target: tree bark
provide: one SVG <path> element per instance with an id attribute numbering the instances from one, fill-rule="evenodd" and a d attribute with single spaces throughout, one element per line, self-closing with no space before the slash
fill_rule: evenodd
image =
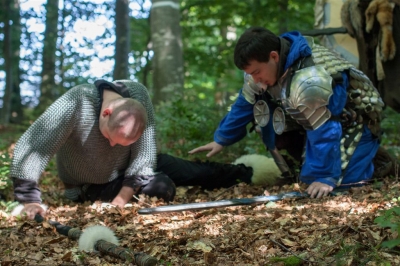
<path id="1" fill-rule="evenodd" d="M 153 0 L 150 16 L 150 21 L 152 40 L 152 44 L 154 53 L 154 57 L 152 61 L 153 69 L 153 79 L 154 93 L 153 102 L 156 104 L 162 101 L 167 101 L 173 97 L 176 94 L 182 95 L 183 90 L 184 74 L 182 44 L 180 21 L 180 15 L 179 0 L 171 0 L 167 1 L 163 0 Z"/>
<path id="2" fill-rule="evenodd" d="M 58 33 L 58 8 L 59 0 L 48 0 L 46 6 L 46 28 L 44 38 L 43 56 L 43 60 L 41 78 L 42 82 L 41 83 L 40 90 L 41 92 L 39 109 L 42 110 L 50 105 L 53 101 L 59 97 L 60 93 L 57 88 L 55 81 L 56 69 L 56 52 Z"/>
<path id="3" fill-rule="evenodd" d="M 113 76 L 113 80 L 124 79 L 129 79 L 129 57 L 130 35 L 130 29 L 129 4 L 129 0 L 116 0 L 116 9 L 115 18 L 116 32 L 115 55 L 115 64 Z"/>
<path id="4" fill-rule="evenodd" d="M 288 17 L 286 16 L 279 16 L 279 22 L 280 20 L 279 27 L 279 34 L 282 34 L 288 31 Z M 288 10 L 289 0 L 281 0 L 279 1 L 278 2 L 278 8 L 282 15 L 288 12 Z"/>
<path id="5" fill-rule="evenodd" d="M 12 36 L 11 40 L 12 44 L 11 46 L 12 78 L 11 111 L 10 123 L 20 123 L 23 118 L 23 110 L 21 98 L 21 92 L 20 88 L 21 80 L 19 64 L 20 62 L 21 33 L 20 10 L 20 5 L 19 0 L 12 0 L 11 13 L 13 24 Z"/>
<path id="6" fill-rule="evenodd" d="M 4 13 L 4 41 L 3 45 L 4 63 L 4 67 L 6 75 L 5 82 L 5 87 L 1 111 L 0 124 L 4 125 L 8 125 L 11 115 L 11 97 L 13 84 L 12 83 L 12 74 L 13 76 L 12 70 L 13 70 L 12 66 L 11 35 L 11 24 L 10 26 L 11 18 L 11 0 L 2 0 L 2 8 L 5 12 Z"/>

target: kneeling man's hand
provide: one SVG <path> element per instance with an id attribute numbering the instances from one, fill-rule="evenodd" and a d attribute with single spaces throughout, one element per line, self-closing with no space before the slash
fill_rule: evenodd
<path id="1" fill-rule="evenodd" d="M 333 187 L 323 183 L 319 182 L 313 182 L 306 190 L 307 193 L 311 195 L 309 196 L 312 198 L 320 198 L 324 196 L 327 196 L 333 189 Z"/>
<path id="2" fill-rule="evenodd" d="M 32 220 L 34 219 L 36 214 L 40 214 L 41 216 L 45 216 L 46 213 L 39 203 L 26 203 L 25 205 L 24 203 L 24 207 L 21 211 L 21 215 L 26 214 L 27 218 Z"/>

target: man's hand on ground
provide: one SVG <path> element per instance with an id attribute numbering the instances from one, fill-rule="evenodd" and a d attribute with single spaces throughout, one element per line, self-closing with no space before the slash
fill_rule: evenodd
<path id="1" fill-rule="evenodd" d="M 333 189 L 333 187 L 323 183 L 317 182 L 313 182 L 306 190 L 307 193 L 311 195 L 309 196 L 312 198 L 320 198 L 324 196 L 327 196 Z"/>
<path id="2" fill-rule="evenodd" d="M 111 203 L 113 205 L 120 207 L 120 208 L 124 208 L 125 204 L 130 200 L 131 200 L 133 196 L 136 192 L 133 188 L 125 186 L 123 186 L 120 191 L 118 195 L 115 197 Z"/>
<path id="3" fill-rule="evenodd" d="M 101 210 L 106 209 L 116 208 L 117 206 L 110 203 L 103 202 L 102 204 L 101 202 L 100 208 Z M 130 203 L 128 203 L 124 205 L 124 208 L 128 207 L 132 207 L 133 205 Z"/>
<path id="4" fill-rule="evenodd" d="M 102 203 L 101 204 L 100 208 L 103 209 L 115 208 L 117 206 L 110 203 L 104 203 L 106 202 Z"/>
<path id="5" fill-rule="evenodd" d="M 26 214 L 27 218 L 33 220 L 36 214 L 40 214 L 41 216 L 45 216 L 46 213 L 39 203 L 25 203 L 23 208 L 20 213 L 22 215 Z"/>
<path id="6" fill-rule="evenodd" d="M 223 146 L 215 142 L 211 142 L 203 146 L 201 146 L 190 151 L 189 150 L 189 154 L 193 154 L 198 152 L 207 151 L 211 151 L 205 156 L 210 157 L 220 152 L 223 148 Z"/>

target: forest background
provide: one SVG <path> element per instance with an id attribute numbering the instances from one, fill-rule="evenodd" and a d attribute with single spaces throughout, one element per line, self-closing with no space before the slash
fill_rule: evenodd
<path id="1" fill-rule="evenodd" d="M 314 28 L 314 1 L 306 0 L 229 0 L 155 0 L 151 1 L 133 0 L 99 0 L 95 1 L 73 0 L 1 0 L 0 13 L 0 189 L 4 209 L 8 209 L 11 196 L 11 184 L 8 178 L 11 152 L 17 139 L 36 118 L 55 100 L 67 90 L 82 83 L 92 83 L 98 79 L 114 80 L 121 79 L 132 79 L 145 85 L 148 89 L 155 107 L 157 122 L 157 138 L 160 151 L 192 160 L 196 158 L 204 159 L 205 155 L 188 156 L 187 151 L 212 141 L 214 131 L 234 100 L 243 83 L 243 73 L 233 65 L 233 50 L 238 37 L 250 26 L 263 26 L 278 34 L 293 30 L 306 31 Z M 250 132 L 244 140 L 225 149 L 222 154 L 212 159 L 223 162 L 231 162 L 241 155 L 254 153 L 267 154 L 256 134 Z M 387 107 L 383 124 L 385 132 L 382 143 L 392 155 L 400 159 L 399 115 Z M 47 168 L 45 178 L 40 181 L 49 184 L 56 175 L 55 165 L 53 161 Z"/>
<path id="2" fill-rule="evenodd" d="M 118 79 L 132 79 L 144 84 L 151 94 L 157 115 L 159 144 L 162 151 L 185 157 L 188 150 L 210 141 L 219 121 L 227 112 L 243 82 L 243 73 L 233 65 L 233 49 L 238 36 L 251 25 L 265 26 L 277 34 L 290 30 L 313 29 L 313 1 L 267 1 L 263 0 L 245 1 L 207 1 L 201 0 L 177 1 L 130 1 L 126 0 L 114 1 L 19 1 L 3 0 L 0 15 L 0 64 L 1 125 L 28 125 L 65 91 L 78 84 L 91 83 L 100 78 L 110 81 Z M 244 153 L 265 153 L 255 142 L 259 140 L 253 134 L 244 141 L 227 149 L 224 153 L 234 153 L 235 157 Z M 233 157 L 219 156 L 220 160 L 229 161 Z M 7 146 L 7 139 L 3 138 L 1 147 Z M 21 6 L 29 6 L 21 10 Z"/>
<path id="3" fill-rule="evenodd" d="M 0 149 L 8 148 L 18 135 L 14 129 L 23 130 L 55 100 L 67 90 L 78 84 L 91 83 L 100 78 L 110 81 L 120 79 L 132 79 L 145 85 L 150 92 L 156 111 L 158 131 L 158 142 L 160 150 L 180 157 L 194 159 L 187 155 L 187 151 L 212 140 L 214 131 L 234 100 L 243 82 L 243 73 L 233 65 L 233 50 L 237 39 L 245 29 L 253 25 L 263 26 L 278 34 L 293 30 L 306 31 L 314 28 L 314 1 L 266 0 L 234 1 L 212 0 L 134 0 L 105 0 L 87 1 L 57 0 L 2 0 L 0 13 L 0 125 L 5 134 L 0 141 Z M 218 160 L 230 162 L 243 153 L 266 153 L 255 134 L 250 134 L 244 140 L 225 149 Z M 389 119 L 385 121 L 387 135 L 397 130 L 392 111 L 388 109 Z M 398 143 L 398 136 L 387 138 L 385 144 Z M 6 132 L 12 130 L 11 137 Z"/>
<path id="4" fill-rule="evenodd" d="M 233 62 L 233 50 L 237 39 L 249 26 L 263 26 L 278 34 L 291 30 L 308 31 L 314 28 L 314 0 L 251 0 L 247 1 L 201 0 L 130 0 L 98 0 L 94 1 L 52 0 L 1 0 L 0 16 L 0 147 L 2 159 L 0 163 L 0 189 L 8 188 L 11 184 L 7 177 L 10 161 L 10 153 L 16 140 L 33 121 L 53 102 L 68 89 L 83 83 L 92 83 L 97 79 L 115 80 L 120 79 L 130 79 L 140 82 L 148 88 L 156 111 L 158 148 L 163 152 L 189 159 L 204 159 L 204 154 L 189 156 L 187 151 L 211 141 L 219 122 L 228 111 L 243 83 L 243 72 L 237 69 Z M 255 133 L 249 133 L 244 140 L 224 149 L 221 155 L 210 159 L 224 162 L 231 162 L 241 155 L 255 153 L 268 155 Z M 398 115 L 387 107 L 383 124 L 385 134 L 382 142 L 392 155 L 399 157 Z M 54 168 L 54 164 L 50 164 L 49 169 Z"/>

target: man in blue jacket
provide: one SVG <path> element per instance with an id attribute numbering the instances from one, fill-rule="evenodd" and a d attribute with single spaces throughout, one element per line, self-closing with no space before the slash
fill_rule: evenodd
<path id="1" fill-rule="evenodd" d="M 262 140 L 284 174 L 288 174 L 289 170 L 278 150 L 285 149 L 302 162 L 300 181 L 309 185 L 306 191 L 313 197 L 319 198 L 328 195 L 335 187 L 349 185 L 370 179 L 374 172 L 373 159 L 379 147 L 381 112 L 384 105 L 379 94 L 367 76 L 346 61 L 322 46 L 314 44 L 312 38 L 305 37 L 296 31 L 277 36 L 267 29 L 260 27 L 251 27 L 239 39 L 234 52 L 235 65 L 245 72 L 244 84 L 230 112 L 224 117 L 214 135 L 214 141 L 188 152 L 192 154 L 203 151 L 209 151 L 206 157 L 210 157 L 222 150 L 224 146 L 230 145 L 242 139 L 247 133 L 246 126 L 254 120 L 261 129 Z"/>

